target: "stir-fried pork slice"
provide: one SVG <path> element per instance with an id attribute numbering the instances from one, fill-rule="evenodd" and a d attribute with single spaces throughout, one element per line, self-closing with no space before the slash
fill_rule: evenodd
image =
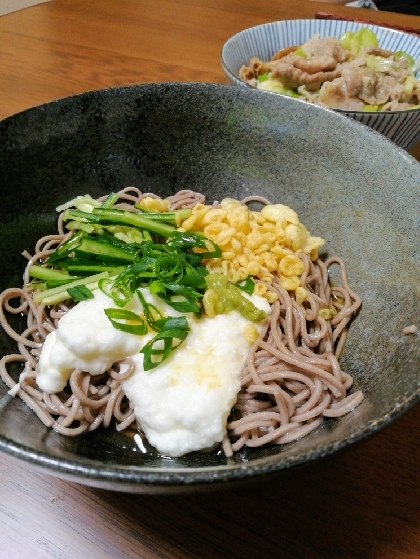
<path id="1" fill-rule="evenodd" d="M 239 73 L 239 77 L 244 80 L 249 80 L 257 77 L 267 72 L 271 72 L 274 65 L 273 63 L 261 61 L 258 57 L 255 57 L 250 60 L 249 66 L 244 65 L 240 68 Z"/>
<path id="2" fill-rule="evenodd" d="M 373 46 L 365 48 L 365 50 L 366 54 L 370 54 L 375 56 L 379 56 L 385 58 L 389 58 L 394 56 L 394 53 L 391 51 L 383 49 L 378 46 L 375 47 Z"/>
<path id="3" fill-rule="evenodd" d="M 392 100 L 384 105 L 381 110 L 388 111 L 397 111 L 404 110 L 412 108 L 413 105 L 410 103 L 400 102 L 397 100 Z"/>
<path id="4" fill-rule="evenodd" d="M 363 68 L 361 71 L 363 83 L 363 89 L 358 93 L 359 98 L 369 105 L 383 105 L 390 99 L 392 91 L 396 84 L 396 78 L 380 73 L 376 73 L 367 68 Z"/>
<path id="5" fill-rule="evenodd" d="M 364 85 L 363 82 L 363 78 L 360 72 L 360 68 L 356 69 L 350 68 L 343 68 L 342 72 L 342 76 L 345 82 L 346 86 L 346 91 L 349 97 L 357 97 L 362 90 Z"/>
<path id="6" fill-rule="evenodd" d="M 244 65 L 240 68 L 239 73 L 239 78 L 247 82 L 248 83 L 255 78 L 255 74 L 254 69 L 245 65 Z"/>
<path id="7" fill-rule="evenodd" d="M 301 47 L 307 56 L 308 59 L 314 59 L 326 56 L 333 58 L 338 64 L 348 59 L 350 53 L 343 48 L 340 40 L 335 37 L 330 37 L 320 38 L 316 34 L 305 43 Z"/>
<path id="8" fill-rule="evenodd" d="M 295 51 L 298 47 L 296 46 L 290 46 L 292 47 L 288 47 L 281 49 L 274 54 L 271 58 L 272 61 L 278 60 Z"/>
<path id="9" fill-rule="evenodd" d="M 399 81 L 401 82 L 405 81 L 406 78 L 412 75 L 412 72 L 404 68 L 398 68 L 394 66 L 394 68 L 390 68 L 386 73 L 387 74 L 394 77 Z"/>
<path id="10" fill-rule="evenodd" d="M 301 70 L 290 63 L 281 61 L 275 68 L 272 73 L 272 78 L 279 80 L 287 89 L 294 89 L 304 84 L 309 91 L 317 91 L 323 82 L 327 81 L 331 81 L 340 76 L 340 69 L 336 69 L 332 71 L 325 72 L 323 71 L 315 73 L 309 73 Z"/>
<path id="11" fill-rule="evenodd" d="M 271 73 L 271 78 L 280 82 L 285 89 L 297 90 L 299 95 L 309 101 L 335 109 L 352 110 L 363 110 L 366 105 L 381 107 L 381 110 L 402 110 L 420 104 L 420 81 L 415 79 L 406 57 L 396 57 L 393 52 L 377 47 L 362 48 L 356 58 L 351 52 L 344 49 L 340 41 L 334 37 L 319 38 L 318 34 L 299 47 L 291 47 L 278 51 L 268 63 L 256 58 L 251 59 L 249 67 L 243 66 L 240 71 L 240 77 L 252 85 L 258 86 L 258 76 L 267 72 Z"/>
<path id="12" fill-rule="evenodd" d="M 327 37 L 321 40 L 316 35 L 300 47 L 307 56 L 300 56 L 293 52 L 281 58 L 275 65 L 272 72 L 272 77 L 282 82 L 285 87 L 294 89 L 304 84 L 309 91 L 316 91 L 324 81 L 332 81 L 341 75 L 340 64 L 347 59 L 348 55 L 341 45 L 340 41 L 334 37 Z"/>
<path id="13" fill-rule="evenodd" d="M 348 83 L 344 77 L 340 77 L 331 82 L 325 82 L 320 89 L 318 98 L 320 103 L 321 104 L 330 108 L 337 109 L 362 111 L 365 105 L 358 97 L 350 94 Z"/>

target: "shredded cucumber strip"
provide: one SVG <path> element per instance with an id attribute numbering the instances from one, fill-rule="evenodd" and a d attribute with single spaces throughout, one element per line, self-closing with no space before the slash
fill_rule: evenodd
<path id="1" fill-rule="evenodd" d="M 96 288 L 99 280 L 110 277 L 108 271 L 85 278 L 81 278 L 61 286 L 45 290 L 34 294 L 33 298 L 36 303 L 43 303 L 46 305 L 51 305 L 70 298 L 67 289 L 73 287 L 81 285 L 85 285 L 91 290 Z"/>

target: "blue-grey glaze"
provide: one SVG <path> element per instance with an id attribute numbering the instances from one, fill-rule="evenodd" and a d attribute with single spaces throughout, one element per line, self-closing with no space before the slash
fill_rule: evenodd
<path id="1" fill-rule="evenodd" d="M 420 226 L 420 164 L 377 133 L 334 112 L 273 94 L 263 94 L 250 88 L 203 84 L 149 84 L 91 92 L 56 101 L 18 114 L 0 122 L 0 183 L 2 192 L 0 236 L 1 289 L 20 284 L 25 261 L 20 255 L 25 248 L 31 250 L 36 239 L 45 233 L 56 231 L 56 206 L 79 194 L 101 195 L 132 184 L 164 196 L 186 187 L 205 192 L 209 201 L 227 196 L 239 198 L 253 192 L 294 207 L 311 232 L 326 239 L 326 253 L 341 255 L 347 264 L 352 287 L 363 297 L 363 308 L 352 326 L 342 361 L 344 369 L 354 375 L 356 388 L 362 388 L 367 398 L 354 412 L 338 420 L 328 420 L 317 431 L 297 443 L 241 451 L 228 461 L 221 452 L 191 454 L 175 460 L 166 460 L 153 451 L 142 455 L 131 438 L 110 428 L 69 440 L 46 428 L 22 402 L 7 395 L 7 389 L 0 381 L 0 450 L 53 475 L 96 486 L 135 492 L 177 492 L 189 489 L 210 489 L 270 474 L 329 455 L 381 429 L 420 399 L 420 336 L 404 336 L 403 327 L 420 321 Z M 2 332 L 0 336 L 1 355 L 15 350 L 14 343 Z"/>

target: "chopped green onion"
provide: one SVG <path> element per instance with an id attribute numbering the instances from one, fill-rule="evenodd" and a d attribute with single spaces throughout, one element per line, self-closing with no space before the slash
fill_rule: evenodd
<path id="1" fill-rule="evenodd" d="M 71 288 L 67 288 L 67 291 L 71 298 L 76 302 L 93 298 L 94 296 L 91 290 L 89 289 L 84 285 L 79 285 L 81 286 L 76 286 Z"/>
<path id="2" fill-rule="evenodd" d="M 168 283 L 159 281 L 150 285 L 150 291 L 155 293 L 164 301 L 178 312 L 187 313 L 194 313 L 199 315 L 201 311 L 201 305 L 198 300 L 202 298 L 202 293 L 195 291 L 190 288 L 186 288 L 176 283 Z M 156 285 L 160 286 L 158 290 L 156 290 Z"/>
<path id="3" fill-rule="evenodd" d="M 140 316 L 133 312 L 128 310 L 112 308 L 108 308 L 103 310 L 115 329 L 140 336 L 144 336 L 148 331 L 147 324 Z M 122 320 L 127 322 L 119 322 Z"/>
<path id="4" fill-rule="evenodd" d="M 360 39 L 360 45 L 363 47 L 377 47 L 378 45 L 378 40 L 376 35 L 371 29 L 367 28 L 360 28 L 356 33 L 356 37 L 357 35 Z"/>
<path id="5" fill-rule="evenodd" d="M 363 107 L 363 111 L 368 112 L 376 112 L 380 110 L 379 106 L 377 105 L 366 105 Z"/>
<path id="6" fill-rule="evenodd" d="M 129 303 L 132 298 L 132 293 L 129 287 L 122 285 L 114 280 L 105 278 L 98 281 L 98 288 L 106 295 L 110 297 L 117 306 L 122 307 Z"/>
<path id="7" fill-rule="evenodd" d="M 254 291 L 255 287 L 255 283 L 251 276 L 249 276 L 243 281 L 237 282 L 235 285 L 240 289 L 249 295 L 252 295 Z"/>
<path id="8" fill-rule="evenodd" d="M 143 312 L 146 319 L 147 323 L 150 327 L 156 331 L 160 330 L 157 324 L 158 320 L 163 318 L 162 313 L 158 310 L 156 306 L 150 303 L 145 300 L 144 296 L 140 290 L 137 290 L 137 294 L 143 308 Z"/>
<path id="9" fill-rule="evenodd" d="M 160 332 L 139 351 L 144 354 L 143 367 L 145 371 L 155 368 L 168 358 L 172 351 L 178 347 L 186 338 L 190 329 L 187 321 L 185 317 L 167 317 L 157 321 Z"/>
<path id="10" fill-rule="evenodd" d="M 394 56 L 398 59 L 404 58 L 403 59 L 407 60 L 408 64 L 409 67 L 414 66 L 415 62 L 415 59 L 409 54 L 403 51 L 397 51 Z"/>
<path id="11" fill-rule="evenodd" d="M 273 79 L 268 79 L 258 84 L 257 83 L 257 88 L 262 90 L 269 91 L 282 94 L 284 93 L 284 87 L 282 83 L 277 80 Z"/>
<path id="12" fill-rule="evenodd" d="M 361 28 L 356 32 L 349 31 L 344 33 L 340 39 L 341 44 L 344 49 L 351 51 L 354 56 L 358 55 L 362 47 L 366 48 L 369 47 L 378 47 L 378 40 L 376 35 L 371 29 L 367 28 Z"/>
<path id="13" fill-rule="evenodd" d="M 352 48 L 352 41 L 355 35 L 355 32 L 349 31 L 347 31 L 341 36 L 340 41 L 343 48 L 350 51 Z"/>
<path id="14" fill-rule="evenodd" d="M 295 98 L 299 98 L 299 94 L 295 91 L 290 89 L 284 89 L 282 93 L 285 95 Z"/>
<path id="15" fill-rule="evenodd" d="M 405 81 L 403 87 L 404 89 L 404 93 L 408 95 L 412 95 L 413 92 L 417 85 L 417 79 L 413 76 L 409 76 Z"/>
<path id="16" fill-rule="evenodd" d="M 260 82 L 263 82 L 269 79 L 269 74 L 270 73 L 266 72 L 262 74 L 261 73 L 258 77 L 258 81 Z"/>
<path id="17" fill-rule="evenodd" d="M 174 231 L 167 240 L 167 245 L 173 250 L 181 250 L 185 251 L 189 249 L 197 249 L 193 252 L 203 259 L 214 258 L 219 258 L 222 256 L 222 252 L 216 243 L 193 232 L 186 232 Z"/>
<path id="18" fill-rule="evenodd" d="M 372 55 L 366 55 L 366 66 L 370 69 L 374 71 L 381 72 L 387 72 L 394 69 L 394 62 L 393 58 L 386 58 L 378 56 Z"/>
<path id="19" fill-rule="evenodd" d="M 299 47 L 294 51 L 294 55 L 295 54 L 304 58 L 307 58 L 307 54 L 306 53 L 302 48 L 303 47 Z"/>

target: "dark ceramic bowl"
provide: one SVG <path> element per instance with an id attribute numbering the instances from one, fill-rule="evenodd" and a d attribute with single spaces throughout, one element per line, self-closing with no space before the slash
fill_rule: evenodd
<path id="1" fill-rule="evenodd" d="M 342 359 L 343 368 L 354 376 L 356 388 L 363 388 L 366 400 L 350 414 L 338 420 L 328 420 L 317 430 L 297 443 L 241 451 L 228 461 L 221 452 L 194 453 L 178 459 L 166 460 L 156 453 L 140 454 L 132 439 L 112 428 L 69 439 L 45 428 L 23 402 L 7 395 L 7 387 L 0 381 L 0 450 L 52 475 L 93 486 L 135 492 L 175 492 L 190 489 L 210 489 L 252 479 L 324 457 L 380 430 L 412 406 L 420 398 L 420 341 L 418 335 L 403 335 L 403 328 L 420 320 L 420 219 L 420 165 L 379 134 L 336 113 L 274 94 L 262 95 L 252 88 L 199 84 L 151 84 L 91 92 L 46 104 L 0 121 L 0 174 L 1 194 L 0 215 L 1 289 L 21 284 L 24 261 L 20 252 L 33 247 L 34 241 L 43 234 L 57 230 L 55 207 L 78 194 L 102 195 L 129 185 L 166 195 L 186 187 L 206 192 L 209 200 L 257 193 L 293 207 L 313 234 L 325 237 L 327 253 L 341 255 L 347 263 L 351 284 L 364 300 L 362 310 L 353 324 Z M 2 332 L 0 336 L 1 354 L 15 351 L 14 343 Z"/>

